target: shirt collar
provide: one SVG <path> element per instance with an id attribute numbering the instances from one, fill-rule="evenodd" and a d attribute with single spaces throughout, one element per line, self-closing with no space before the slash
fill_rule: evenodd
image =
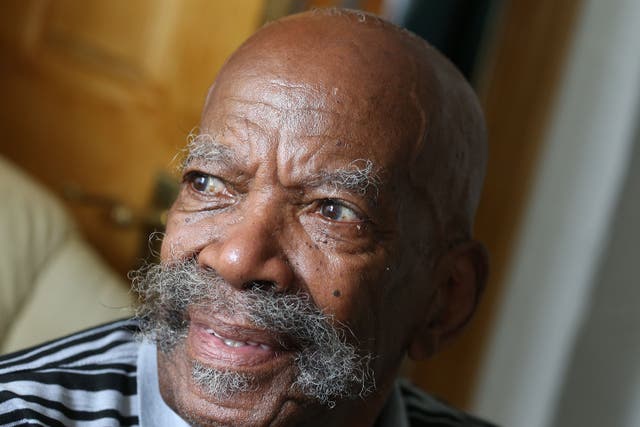
<path id="1" fill-rule="evenodd" d="M 141 427 L 188 427 L 188 424 L 167 405 L 162 398 L 159 390 L 157 370 L 157 358 L 155 345 L 145 341 L 141 344 L 138 355 L 138 378 L 137 385 L 140 407 L 140 415 L 139 422 Z"/>

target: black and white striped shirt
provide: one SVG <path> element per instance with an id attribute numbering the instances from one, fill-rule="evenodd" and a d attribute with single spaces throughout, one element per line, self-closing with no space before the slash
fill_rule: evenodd
<path id="1" fill-rule="evenodd" d="M 186 425 L 161 399 L 157 386 L 157 370 L 155 366 L 155 348 L 150 344 L 140 343 L 134 336 L 138 329 L 134 320 L 124 320 L 89 329 L 36 347 L 0 357 L 0 426 L 79 426 L 94 427 L 138 425 L 160 427 L 159 422 L 173 426 L 180 424 Z M 376 425 L 382 427 L 490 427 L 492 426 L 445 405 L 405 382 L 399 382 Z"/>
<path id="2" fill-rule="evenodd" d="M 137 328 L 134 322 L 120 321 L 85 331 L 29 349 L 17 352 L 0 358 L 0 426 L 33 425 L 58 426 L 80 425 L 93 426 L 119 425 L 126 426 L 138 425 L 137 372 L 136 364 L 138 344 L 132 337 Z"/>

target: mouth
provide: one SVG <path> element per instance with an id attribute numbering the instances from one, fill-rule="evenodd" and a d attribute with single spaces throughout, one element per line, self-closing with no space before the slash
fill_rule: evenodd
<path id="1" fill-rule="evenodd" d="M 242 324 L 234 323 L 234 319 L 223 319 L 193 314 L 190 321 L 187 343 L 191 355 L 202 363 L 210 367 L 228 370 L 237 370 L 241 369 L 246 371 L 259 370 L 275 363 L 291 354 L 291 350 L 286 348 L 279 337 L 268 331 L 253 328 Z"/>

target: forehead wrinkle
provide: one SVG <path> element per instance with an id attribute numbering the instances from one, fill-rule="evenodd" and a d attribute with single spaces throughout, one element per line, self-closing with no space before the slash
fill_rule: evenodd
<path id="1" fill-rule="evenodd" d="M 258 107 L 260 106 L 281 112 L 299 112 L 306 113 L 304 112 L 327 114 L 329 115 L 340 116 L 340 113 L 330 108 L 320 107 L 321 106 L 307 105 L 309 104 L 308 100 L 296 102 L 281 102 L 283 104 L 271 102 L 264 100 L 252 99 L 248 99 L 238 96 L 230 96 L 225 99 L 237 104 L 248 105 L 254 107 Z M 268 98 L 273 99 L 273 96 Z"/>
<path id="2" fill-rule="evenodd" d="M 330 108 L 322 108 L 311 105 L 305 105 L 303 101 L 295 105 L 281 106 L 266 100 L 257 100 L 234 96 L 225 98 L 240 107 L 238 112 L 235 112 L 231 115 L 249 124 L 252 128 L 257 129 L 266 136 L 270 135 L 270 139 L 281 138 L 290 139 L 311 138 L 318 137 L 339 140 L 344 138 L 334 132 L 337 124 L 345 121 L 343 114 Z M 270 116 L 273 120 L 265 126 L 260 124 L 262 117 Z"/>

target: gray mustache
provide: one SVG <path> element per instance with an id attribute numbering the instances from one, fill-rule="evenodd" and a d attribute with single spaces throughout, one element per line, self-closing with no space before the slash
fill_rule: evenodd
<path id="1" fill-rule="evenodd" d="M 348 328 L 339 324 L 330 316 L 318 309 L 307 293 L 277 293 L 271 289 L 258 286 L 248 289 L 238 290 L 229 285 L 214 270 L 199 268 L 194 260 L 190 259 L 170 265 L 150 264 L 130 274 L 134 291 L 140 296 L 135 316 L 139 319 L 142 336 L 156 343 L 161 352 L 169 354 L 186 338 L 189 326 L 188 307 L 201 308 L 210 312 L 242 316 L 247 323 L 273 334 L 283 347 L 294 349 L 296 353 L 295 362 L 298 366 L 299 374 L 295 385 L 305 394 L 331 406 L 336 398 L 363 397 L 376 389 L 373 373 L 369 366 L 372 356 L 368 353 L 363 355 L 355 345 L 350 343 L 347 338 L 355 339 Z M 212 378 L 221 376 L 207 373 Z"/>
<path id="2" fill-rule="evenodd" d="M 271 332 L 277 337 L 288 337 L 280 341 L 283 346 L 290 347 L 292 342 L 301 347 L 311 344 L 315 341 L 319 329 L 333 328 L 330 322 L 331 317 L 321 312 L 313 303 L 308 294 L 299 292 L 294 294 L 276 293 L 270 289 L 257 286 L 246 290 L 235 290 L 214 271 L 200 268 L 192 259 L 169 266 L 157 265 L 149 265 L 130 275 L 140 300 L 136 313 L 138 318 L 142 320 L 162 318 L 164 322 L 175 328 L 183 328 L 188 327 L 187 308 L 191 307 L 204 309 L 214 313 L 240 315 L 257 328 Z M 335 331 L 342 336 L 342 331 Z"/>

